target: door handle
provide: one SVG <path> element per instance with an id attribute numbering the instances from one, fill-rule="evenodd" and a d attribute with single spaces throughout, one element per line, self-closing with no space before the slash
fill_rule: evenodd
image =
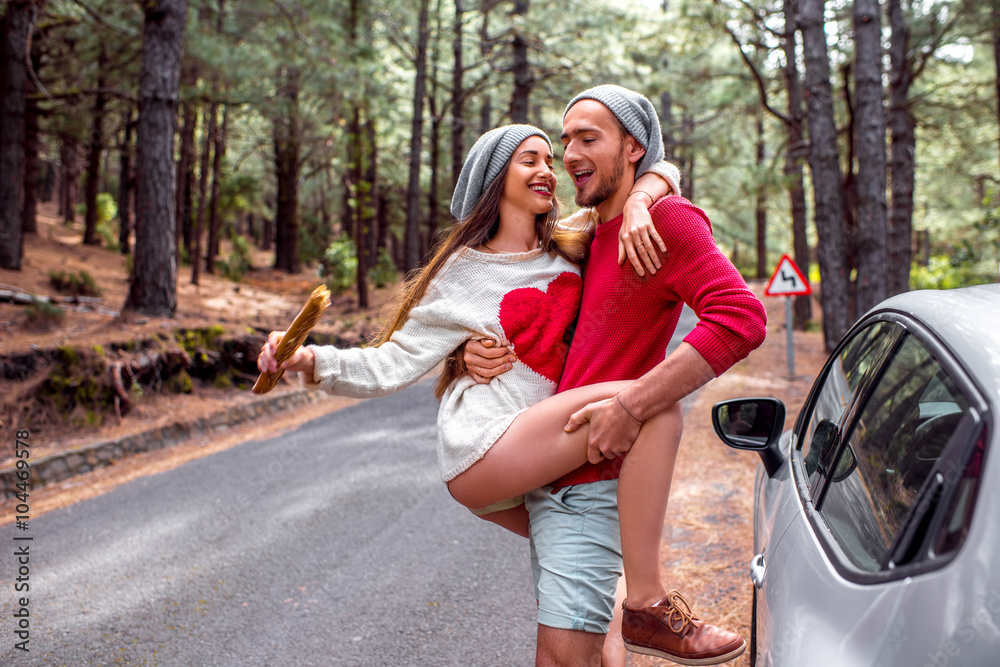
<path id="1" fill-rule="evenodd" d="M 753 584 L 758 590 L 763 587 L 766 566 L 763 551 L 752 558 L 750 565 L 750 577 Z"/>

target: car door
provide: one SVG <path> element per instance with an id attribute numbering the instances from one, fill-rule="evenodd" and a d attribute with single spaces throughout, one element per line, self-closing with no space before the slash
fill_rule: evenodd
<path id="1" fill-rule="evenodd" d="M 776 479 L 764 483 L 784 485 L 779 495 L 796 501 L 800 509 L 776 541 L 762 546 L 764 573 L 760 580 L 758 628 L 759 665 L 879 665 L 911 576 L 941 562 L 927 556 L 928 533 L 939 529 L 960 475 L 943 476 L 944 466 L 961 468 L 971 459 L 978 421 L 969 396 L 974 390 L 930 333 L 899 315 L 890 313 L 870 319 L 850 332 L 818 379 L 793 432 L 789 475 L 786 481 Z"/>

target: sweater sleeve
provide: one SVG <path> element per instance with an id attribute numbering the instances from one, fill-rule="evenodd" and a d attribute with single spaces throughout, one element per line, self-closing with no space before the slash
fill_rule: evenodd
<path id="1" fill-rule="evenodd" d="M 670 186 L 672 191 L 667 195 L 681 196 L 680 181 L 680 173 L 677 167 L 671 163 L 665 160 L 660 161 L 652 164 L 647 171 L 647 173 L 653 173 L 659 176 L 667 182 Z"/>
<path id="2" fill-rule="evenodd" d="M 433 368 L 473 333 L 456 322 L 452 312 L 458 307 L 432 287 L 418 305 L 414 307 L 404 325 L 379 347 L 340 349 L 333 346 L 309 346 L 315 355 L 314 382 L 309 382 L 306 373 L 300 373 L 301 380 L 306 388 L 317 388 L 336 395 L 360 398 L 367 398 L 387 395 L 414 383 Z"/>
<path id="3" fill-rule="evenodd" d="M 683 340 L 695 348 L 709 363 L 717 376 L 745 357 L 763 342 L 766 332 L 766 314 L 762 303 L 749 289 L 739 272 L 715 245 L 709 221 L 703 212 L 682 198 L 671 197 L 662 200 L 652 209 L 653 219 L 668 247 L 668 270 L 657 274 L 698 315 L 699 322 Z"/>

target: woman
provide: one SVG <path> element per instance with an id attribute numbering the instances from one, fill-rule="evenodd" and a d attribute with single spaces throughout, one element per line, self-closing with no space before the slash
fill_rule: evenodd
<path id="1" fill-rule="evenodd" d="M 396 313 L 373 347 L 341 350 L 328 346 L 301 347 L 282 367 L 302 374 L 305 385 L 342 395 L 366 397 L 388 394 L 413 383 L 443 360 L 449 359 L 435 391 L 440 399 L 438 456 L 443 478 L 454 498 L 477 514 L 522 535 L 528 535 L 527 515 L 519 496 L 577 468 L 588 460 L 586 426 L 568 434 L 563 429 L 569 416 L 587 404 L 614 397 L 627 383 L 607 383 L 579 388 L 553 396 L 569 348 L 564 335 L 576 318 L 582 285 L 579 264 L 588 247 L 592 231 L 586 211 L 558 226 L 551 144 L 543 132 L 531 126 L 515 125 L 494 129 L 479 139 L 470 151 L 457 186 L 452 211 L 472 211 L 457 222 L 428 263 L 403 288 Z M 665 513 L 644 501 L 644 492 L 669 475 L 682 425 L 678 407 L 644 422 L 619 479 L 619 507 L 625 570 L 631 606 L 649 606 L 666 595 L 659 573 L 659 541 Z M 518 359 L 513 368 L 488 384 L 478 384 L 461 369 L 451 352 L 471 336 L 487 336 L 512 347 Z M 262 371 L 277 370 L 273 354 L 283 332 L 272 332 L 257 362 Z M 657 196 L 667 193 L 667 183 L 654 175 L 643 175 L 634 188 Z"/>

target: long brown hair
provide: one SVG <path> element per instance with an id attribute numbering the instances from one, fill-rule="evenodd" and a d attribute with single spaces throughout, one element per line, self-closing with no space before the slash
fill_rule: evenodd
<path id="1" fill-rule="evenodd" d="M 500 219 L 499 210 L 509 166 L 509 161 L 488 187 L 468 217 L 453 224 L 434 248 L 429 261 L 423 266 L 412 271 L 394 298 L 394 312 L 371 344 L 377 347 L 385 343 L 403 326 L 412 310 L 424 296 L 430 283 L 453 254 L 466 247 L 477 247 L 492 240 L 499 228 Z M 556 223 L 559 218 L 559 202 L 555 200 L 550 212 L 536 215 L 535 224 L 541 247 L 548 253 L 554 252 L 573 263 L 580 263 L 585 256 L 592 238 L 592 232 L 557 228 Z M 439 400 L 454 379 L 467 372 L 458 349 L 446 359 L 444 370 L 435 387 L 435 395 Z"/>

